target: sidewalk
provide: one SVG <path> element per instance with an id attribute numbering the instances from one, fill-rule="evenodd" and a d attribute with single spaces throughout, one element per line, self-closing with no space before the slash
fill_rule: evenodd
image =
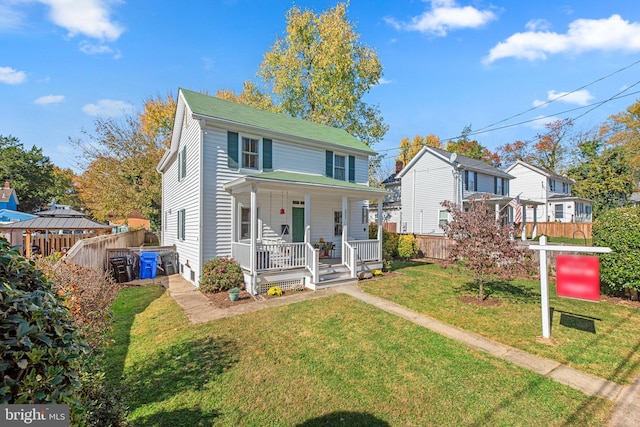
<path id="1" fill-rule="evenodd" d="M 208 299 L 178 274 L 157 279 L 166 288 L 177 303 L 181 306 L 190 322 L 196 324 L 272 307 L 286 305 L 308 300 L 339 294 L 345 294 L 440 334 L 539 374 L 592 396 L 597 396 L 616 402 L 616 406 L 609 421 L 608 427 L 640 426 L 640 376 L 631 386 L 623 386 L 563 365 L 558 362 L 530 354 L 509 346 L 504 345 L 444 323 L 406 308 L 384 299 L 362 292 L 357 285 L 346 285 L 313 292 L 307 292 L 280 299 L 271 299 L 224 309 L 215 309 Z"/>

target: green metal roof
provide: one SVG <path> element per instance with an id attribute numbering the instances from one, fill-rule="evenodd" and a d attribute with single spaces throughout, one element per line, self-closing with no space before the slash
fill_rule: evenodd
<path id="1" fill-rule="evenodd" d="M 180 89 L 191 111 L 196 114 L 224 120 L 267 130 L 318 141 L 319 144 L 329 143 L 374 154 L 376 153 L 370 147 L 342 129 L 332 127 L 252 107 L 184 89 Z"/>
<path id="2" fill-rule="evenodd" d="M 342 188 L 352 190 L 358 190 L 371 192 L 375 192 L 383 194 L 388 192 L 386 190 L 355 183 L 335 179 L 324 176 L 280 171 L 275 171 L 273 172 L 268 172 L 248 175 L 248 177 L 256 179 L 261 179 L 273 181 L 278 181 L 302 184 L 318 185 L 322 186 Z"/>

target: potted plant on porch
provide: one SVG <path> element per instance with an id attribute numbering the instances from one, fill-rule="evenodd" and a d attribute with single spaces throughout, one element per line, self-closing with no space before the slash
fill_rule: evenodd
<path id="1" fill-rule="evenodd" d="M 331 242 L 327 242 L 322 238 L 321 237 L 318 241 L 313 243 L 312 246 L 315 248 L 320 250 L 320 257 L 328 258 L 329 257 L 329 253 L 333 248 L 333 243 Z"/>

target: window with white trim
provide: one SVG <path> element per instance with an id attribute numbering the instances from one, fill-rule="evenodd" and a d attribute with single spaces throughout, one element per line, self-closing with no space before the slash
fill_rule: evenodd
<path id="1" fill-rule="evenodd" d="M 241 212 L 240 236 L 241 239 L 250 239 L 251 216 L 251 212 L 250 208 L 241 207 Z"/>
<path id="2" fill-rule="evenodd" d="M 343 224 L 342 219 L 342 211 L 334 211 L 334 236 L 338 236 L 342 235 Z"/>
<path id="3" fill-rule="evenodd" d="M 556 190 L 556 184 L 555 180 L 551 180 L 550 178 L 549 183 L 549 190 L 553 192 L 557 191 Z"/>
<path id="4" fill-rule="evenodd" d="M 464 174 L 464 190 L 469 191 L 477 191 L 477 172 L 470 171 L 465 169 Z"/>
<path id="5" fill-rule="evenodd" d="M 562 204 L 555 204 L 555 218 L 557 219 L 561 219 L 565 216 L 563 215 L 564 209 L 564 205 Z"/>
<path id="6" fill-rule="evenodd" d="M 439 210 L 439 219 L 438 221 L 439 225 L 441 228 L 445 226 L 449 221 L 449 212 L 446 210 Z"/>
<path id="7" fill-rule="evenodd" d="M 184 241 L 185 240 L 186 230 L 186 209 L 182 209 L 177 212 L 177 236 L 178 240 Z"/>
<path id="8" fill-rule="evenodd" d="M 562 185 L 562 192 L 565 194 L 569 194 L 569 184 L 563 182 Z"/>
<path id="9" fill-rule="evenodd" d="M 259 140 L 256 138 L 244 137 L 243 135 L 241 144 L 242 152 L 242 168 L 253 169 L 259 169 Z"/>
<path id="10" fill-rule="evenodd" d="M 346 157 L 341 155 L 335 155 L 334 160 L 334 179 L 341 180 L 346 180 L 346 166 L 345 161 Z"/>

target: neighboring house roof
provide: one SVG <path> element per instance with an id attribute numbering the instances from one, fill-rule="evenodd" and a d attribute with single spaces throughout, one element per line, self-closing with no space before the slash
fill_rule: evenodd
<path id="1" fill-rule="evenodd" d="M 295 185 L 302 185 L 315 186 L 335 189 L 350 190 L 369 193 L 377 196 L 387 194 L 386 190 L 365 185 L 335 179 L 324 176 L 280 171 L 269 172 L 253 174 L 241 177 L 224 185 L 225 189 L 229 189 L 250 181 L 289 183 Z"/>
<path id="2" fill-rule="evenodd" d="M 36 211 L 36 215 L 40 217 L 46 217 L 67 218 L 78 218 L 85 217 L 87 214 L 71 209 L 51 209 L 43 211 L 37 212 Z"/>
<path id="3" fill-rule="evenodd" d="M 29 219 L 37 217 L 31 214 L 16 211 L 8 209 L 0 209 L 0 222 L 15 222 Z"/>
<path id="4" fill-rule="evenodd" d="M 513 179 L 513 176 L 480 160 L 470 158 L 466 156 L 458 154 L 454 157 L 454 161 L 451 160 L 454 153 L 444 150 L 432 147 L 423 147 L 413 158 L 402 171 L 397 174 L 397 178 L 401 178 L 424 154 L 428 152 L 440 158 L 452 166 L 456 163 L 464 170 L 470 170 L 488 175 L 500 177 L 508 179 Z"/>
<path id="5" fill-rule="evenodd" d="M 74 217 L 59 218 L 53 217 L 38 217 L 26 220 L 3 225 L 0 225 L 0 229 L 11 229 L 34 230 L 72 230 L 81 229 L 85 230 L 92 229 L 111 229 L 111 226 L 99 223 L 86 218 Z"/>
<path id="6" fill-rule="evenodd" d="M 548 199 L 550 202 L 555 201 L 572 201 L 570 200 L 579 201 L 584 201 L 592 203 L 594 202 L 593 200 L 581 197 L 559 194 L 556 194 L 549 196 Z"/>
<path id="7" fill-rule="evenodd" d="M 557 174 L 556 173 L 541 167 L 530 164 L 521 160 L 517 160 L 516 162 L 509 166 L 506 170 L 506 172 L 510 172 L 513 169 L 518 165 L 521 165 L 532 170 L 537 172 L 543 175 L 548 178 L 552 178 L 552 179 L 566 182 L 572 184 L 576 182 L 568 177 Z"/>
<path id="8" fill-rule="evenodd" d="M 9 201 L 13 195 L 16 204 L 20 204 L 19 203 L 16 193 L 14 189 L 10 187 L 10 185 L 8 181 L 6 181 L 3 188 L 2 186 L 0 189 L 0 203 L 4 203 L 9 202 Z"/>
<path id="9" fill-rule="evenodd" d="M 399 172 L 395 172 L 392 174 L 383 181 L 380 183 L 383 185 L 389 185 L 398 184 L 400 183 L 400 179 L 396 176 L 400 173 Z"/>

